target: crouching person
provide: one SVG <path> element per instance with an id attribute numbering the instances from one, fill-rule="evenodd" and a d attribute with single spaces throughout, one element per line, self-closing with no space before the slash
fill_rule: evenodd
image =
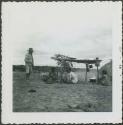
<path id="1" fill-rule="evenodd" d="M 26 80 L 29 80 L 31 74 L 33 69 L 34 64 L 33 57 L 33 49 L 31 48 L 29 48 L 28 52 L 25 57 L 25 61 L 26 75 Z"/>
<path id="2" fill-rule="evenodd" d="M 72 70 L 69 74 L 70 81 L 73 83 L 78 83 L 78 78 L 76 74 L 75 74 Z"/>

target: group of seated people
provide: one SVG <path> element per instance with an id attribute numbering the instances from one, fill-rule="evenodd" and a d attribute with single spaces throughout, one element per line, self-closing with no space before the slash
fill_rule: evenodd
<path id="1" fill-rule="evenodd" d="M 77 75 L 72 71 L 68 72 L 70 73 L 66 72 L 64 73 L 62 77 L 64 82 L 71 83 L 77 83 L 78 81 Z"/>
<path id="2" fill-rule="evenodd" d="M 40 76 L 43 81 L 47 82 L 51 81 L 49 82 L 55 82 L 55 81 L 59 82 L 70 83 L 77 83 L 78 81 L 77 75 L 72 71 L 66 72 L 56 72 L 53 68 L 48 72 L 44 72 L 40 73 Z"/>

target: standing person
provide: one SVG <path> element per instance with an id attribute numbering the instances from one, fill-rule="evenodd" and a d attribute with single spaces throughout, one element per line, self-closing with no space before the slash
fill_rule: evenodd
<path id="1" fill-rule="evenodd" d="M 29 80 L 30 76 L 30 75 L 32 72 L 34 64 L 33 55 L 33 48 L 29 48 L 28 52 L 25 56 L 25 61 L 26 75 L 26 80 Z"/>

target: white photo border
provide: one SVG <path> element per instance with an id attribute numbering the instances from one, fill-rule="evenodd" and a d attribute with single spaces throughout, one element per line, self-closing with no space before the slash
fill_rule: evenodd
<path id="1" fill-rule="evenodd" d="M 102 4 L 112 4 L 113 10 L 112 14 L 113 18 L 113 30 L 112 28 L 113 34 L 113 44 L 112 46 L 113 50 L 112 54 L 113 60 L 113 84 L 112 88 L 113 98 L 112 105 L 113 103 L 113 111 L 111 112 L 68 112 L 54 113 L 56 112 L 49 113 L 45 112 L 41 113 L 16 113 L 12 111 L 12 99 L 13 101 L 12 92 L 13 94 L 12 79 L 12 45 L 10 41 L 7 40 L 11 37 L 7 34 L 6 35 L 7 26 L 6 28 L 6 23 L 8 23 L 6 16 L 4 16 L 4 12 L 2 11 L 2 114 L 2 123 L 6 124 L 11 123 L 17 123 L 15 124 L 22 123 L 26 124 L 35 123 L 39 123 L 43 124 L 44 123 L 48 124 L 57 123 L 65 123 L 63 124 L 70 123 L 78 123 L 76 124 L 83 123 L 122 123 L 122 68 L 119 67 L 122 66 L 122 50 L 121 52 L 122 45 L 122 2 L 113 2 L 109 1 L 111 2 L 101 2 L 101 5 Z M 3 2 L 2 5 L 2 10 L 5 9 L 5 8 L 7 4 L 9 5 L 15 3 L 13 2 Z M 93 4 L 98 5 L 100 2 L 84 2 L 84 4 Z M 35 6 L 35 2 L 28 2 L 28 4 L 34 4 Z M 76 3 L 74 2 L 68 2 L 71 3 Z M 23 2 L 24 4 L 27 2 Z M 55 1 L 54 4 L 55 6 Z"/>

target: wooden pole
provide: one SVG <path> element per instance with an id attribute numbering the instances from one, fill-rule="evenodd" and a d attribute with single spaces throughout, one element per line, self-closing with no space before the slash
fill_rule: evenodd
<path id="1" fill-rule="evenodd" d="M 85 79 L 85 83 L 87 83 L 87 72 L 88 64 L 86 64 L 86 68 Z"/>
<path id="2" fill-rule="evenodd" d="M 59 82 L 58 70 L 59 70 L 57 66 L 57 71 L 56 69 L 57 73 L 57 81 Z"/>
<path id="3" fill-rule="evenodd" d="M 99 81 L 99 70 L 97 65 L 97 85 Z"/>

